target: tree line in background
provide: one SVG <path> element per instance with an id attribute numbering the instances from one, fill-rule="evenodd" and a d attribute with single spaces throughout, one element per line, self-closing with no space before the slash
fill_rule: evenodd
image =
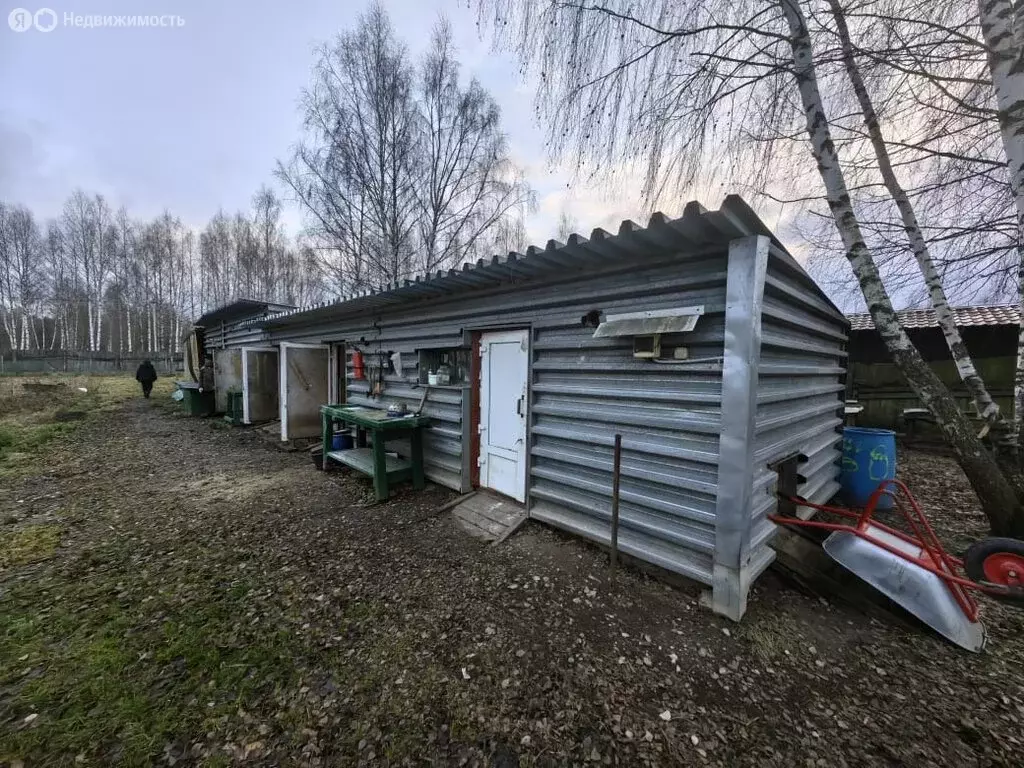
<path id="1" fill-rule="evenodd" d="M 305 214 L 306 229 L 298 239 L 289 239 L 282 225 L 282 200 L 265 186 L 254 197 L 249 212 L 218 212 L 198 234 L 168 211 L 149 222 L 135 219 L 124 208 L 114 211 L 103 196 L 75 190 L 56 219 L 42 221 L 23 205 L 0 201 L 0 351 L 52 350 L 127 355 L 177 351 L 186 325 L 204 311 L 242 297 L 301 306 L 363 290 L 380 288 L 417 274 L 455 267 L 469 260 L 525 247 L 524 215 L 535 205 L 533 192 L 511 160 L 497 104 L 475 79 L 463 84 L 449 26 L 442 19 L 433 31 L 429 51 L 414 63 L 379 5 L 373 5 L 352 30 L 319 49 L 311 87 L 301 95 L 304 134 L 287 163 L 278 163 L 277 175 Z"/>
<path id="2" fill-rule="evenodd" d="M 114 212 L 104 197 L 77 190 L 68 198 L 59 217 L 41 222 L 27 207 L 0 201 L 0 352 L 50 351 L 108 353 L 123 356 L 177 352 L 187 324 L 206 309 L 243 297 L 300 305 L 322 300 L 323 285 L 317 256 L 309 245 L 289 240 L 281 223 L 282 204 L 273 191 L 264 187 L 254 196 L 251 212 L 217 213 L 198 234 L 168 211 L 149 221 L 134 219 L 124 207 Z"/>

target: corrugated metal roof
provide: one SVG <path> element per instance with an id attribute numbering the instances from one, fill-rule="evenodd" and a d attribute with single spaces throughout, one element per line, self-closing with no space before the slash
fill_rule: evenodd
<path id="1" fill-rule="evenodd" d="M 969 326 L 1019 325 L 1019 309 L 1015 306 L 969 306 L 952 308 L 958 327 Z M 917 328 L 938 327 L 938 322 L 934 309 L 908 309 L 899 311 L 897 315 L 904 328 Z M 874 330 L 874 324 L 868 312 L 848 315 L 851 325 L 851 331 Z"/>
<path id="2" fill-rule="evenodd" d="M 230 303 L 206 312 L 202 316 L 195 320 L 194 325 L 203 327 L 215 322 L 230 322 L 250 317 L 254 315 L 268 313 L 275 314 L 296 309 L 292 305 L 249 299 L 239 299 Z"/>
<path id="3" fill-rule="evenodd" d="M 764 235 L 772 238 L 773 252 L 801 274 L 807 275 L 745 201 L 737 195 L 729 195 L 717 211 L 709 211 L 696 201 L 687 204 L 680 218 L 670 219 L 660 212 L 653 214 L 646 229 L 629 220 L 622 222 L 615 236 L 599 228 L 593 230 L 589 239 L 577 234 L 571 234 L 565 244 L 550 239 L 545 248 L 529 247 L 524 254 L 514 252 L 453 269 L 422 275 L 376 290 L 370 290 L 312 307 L 282 312 L 264 319 L 255 319 L 248 322 L 270 328 L 305 324 L 389 308 L 420 300 L 451 296 L 477 289 L 493 288 L 504 284 L 557 278 L 588 269 L 643 260 L 674 252 L 694 252 L 727 245 L 732 240 L 752 235 Z M 837 317 L 843 316 L 835 309 Z"/>

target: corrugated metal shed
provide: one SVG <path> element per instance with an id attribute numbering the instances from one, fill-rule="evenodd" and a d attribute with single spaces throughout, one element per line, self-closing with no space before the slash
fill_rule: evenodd
<path id="1" fill-rule="evenodd" d="M 231 323 L 257 316 L 261 317 L 295 309 L 292 305 L 249 299 L 239 299 L 226 305 L 221 306 L 207 312 L 195 320 L 194 326 L 204 327 L 218 323 Z"/>
<path id="2" fill-rule="evenodd" d="M 1000 305 L 998 306 L 974 306 L 956 307 L 952 309 L 957 327 L 974 326 L 1019 325 L 1020 318 L 1018 306 Z M 938 327 L 939 324 L 934 309 L 908 309 L 896 313 L 904 329 Z M 874 330 L 874 324 L 869 313 L 856 313 L 848 316 L 852 331 Z"/>
<path id="3" fill-rule="evenodd" d="M 691 202 L 678 220 L 655 214 L 645 229 L 625 221 L 614 235 L 599 229 L 581 237 L 437 273 L 316 307 L 236 324 L 229 332 L 252 343 L 304 342 L 357 344 L 369 354 L 402 352 L 403 370 L 387 374 L 383 396 L 375 399 L 348 366 L 348 400 L 381 408 L 399 400 L 415 408 L 421 396 L 416 370 L 418 350 L 467 348 L 474 333 L 522 327 L 529 330 L 527 507 L 532 517 L 601 543 L 609 542 L 613 436 L 623 435 L 620 548 L 628 554 L 713 586 L 714 608 L 737 619 L 744 611 L 748 584 L 773 558 L 767 544 L 774 528 L 765 518 L 775 507 L 774 480 L 768 464 L 794 451 L 806 454 L 801 491 L 813 500 L 825 500 L 836 488 L 848 322 L 740 197 L 730 196 L 716 212 Z M 468 385 L 433 389 L 425 411 L 435 421 L 425 440 L 428 477 L 456 490 L 468 490 L 472 474 L 472 393 Z M 685 346 L 689 359 L 635 360 L 631 337 L 596 337 L 589 317 L 703 307 L 694 329 L 661 337 L 663 351 Z"/>
<path id="4" fill-rule="evenodd" d="M 202 328 L 204 345 L 208 350 L 256 343 L 262 336 L 262 331 L 254 324 L 272 315 L 295 310 L 293 306 L 285 304 L 248 299 L 240 299 L 205 313 L 194 321 L 194 327 Z"/>

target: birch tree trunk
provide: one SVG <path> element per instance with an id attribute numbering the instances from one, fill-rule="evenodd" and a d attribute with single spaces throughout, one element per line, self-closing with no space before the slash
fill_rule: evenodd
<path id="1" fill-rule="evenodd" d="M 940 327 L 960 377 L 971 396 L 978 414 L 990 424 L 1003 420 L 999 407 L 993 400 L 976 368 L 960 334 L 941 279 L 921 230 L 913 204 L 896 176 L 881 128 L 880 121 L 856 60 L 844 11 L 839 0 L 828 0 L 840 41 L 843 64 L 859 104 L 869 138 L 875 154 L 883 181 L 899 212 L 910 246 L 923 278 Z"/>
<path id="2" fill-rule="evenodd" d="M 1022 320 L 1018 337 L 1018 355 L 1015 383 L 1014 433 L 1020 446 L 1024 427 L 1024 9 L 1018 1 L 1016 10 L 1012 0 L 978 0 L 979 16 L 982 33 L 988 50 L 989 67 L 997 103 L 1000 133 L 1007 160 L 1010 189 L 1014 197 L 1017 219 L 1017 232 L 1019 308 Z"/>
<path id="3" fill-rule="evenodd" d="M 805 113 L 807 132 L 825 189 L 827 202 L 874 323 L 890 354 L 917 396 L 935 417 L 979 499 L 995 535 L 1024 534 L 1024 516 L 1014 490 L 992 457 L 987 453 L 951 394 L 910 341 L 898 320 L 872 254 L 865 241 L 851 199 L 819 90 L 811 40 L 803 13 L 796 0 L 779 0 L 789 28 L 795 78 Z"/>
<path id="4" fill-rule="evenodd" d="M 4 311 L 2 306 L 0 306 L 0 313 L 3 317 L 3 324 L 4 330 L 8 338 L 12 353 L 12 359 L 17 360 L 17 342 L 16 319 L 13 311 Z"/>
<path id="5" fill-rule="evenodd" d="M 88 346 L 90 350 L 94 349 L 94 323 L 93 304 L 90 298 L 87 302 L 86 308 L 87 310 L 88 338 Z"/>
<path id="6" fill-rule="evenodd" d="M 104 304 L 102 298 L 97 300 L 96 317 L 96 336 L 94 348 L 94 351 L 101 352 L 103 348 L 102 345 L 102 338 L 103 312 Z M 100 288 L 100 293 L 102 293 L 102 288 Z"/>
<path id="7" fill-rule="evenodd" d="M 45 343 L 45 318 L 42 322 L 43 326 L 43 338 L 41 342 L 40 337 L 40 333 L 33 316 L 30 321 L 30 325 L 32 340 L 37 350 L 42 350 Z"/>

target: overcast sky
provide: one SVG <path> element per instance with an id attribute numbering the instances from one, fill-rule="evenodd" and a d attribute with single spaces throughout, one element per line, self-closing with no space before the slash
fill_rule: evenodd
<path id="1" fill-rule="evenodd" d="M 247 207 L 254 191 L 264 182 L 271 182 L 275 160 L 286 157 L 299 136 L 298 95 L 309 82 L 314 47 L 352 24 L 367 3 L 332 0 L 97 0 L 41 4 L 0 0 L 0 199 L 24 203 L 43 216 L 54 215 L 75 186 L 105 194 L 115 207 L 124 203 L 135 216 L 150 217 L 167 208 L 191 226 L 201 227 L 220 206 L 229 211 Z M 587 232 L 594 226 L 611 226 L 624 217 L 647 219 L 634 192 L 620 191 L 611 194 L 587 184 L 572 184 L 569 173 L 550 165 L 543 148 L 543 131 L 534 118 L 532 84 L 523 82 L 511 57 L 495 54 L 476 32 L 475 11 L 457 0 L 384 0 L 398 34 L 415 56 L 427 45 L 431 26 L 443 12 L 451 21 L 465 71 L 479 78 L 500 103 L 514 158 L 526 171 L 539 196 L 540 208 L 527 224 L 531 242 L 541 243 L 553 235 L 563 206 Z M 173 15 L 183 18 L 184 26 L 137 28 L 85 28 L 64 25 L 64 15 Z M 16 7 L 34 12 L 43 7 L 54 10 L 58 22 L 54 30 L 14 32 L 10 27 Z M 293 210 L 288 222 L 299 222 Z"/>

